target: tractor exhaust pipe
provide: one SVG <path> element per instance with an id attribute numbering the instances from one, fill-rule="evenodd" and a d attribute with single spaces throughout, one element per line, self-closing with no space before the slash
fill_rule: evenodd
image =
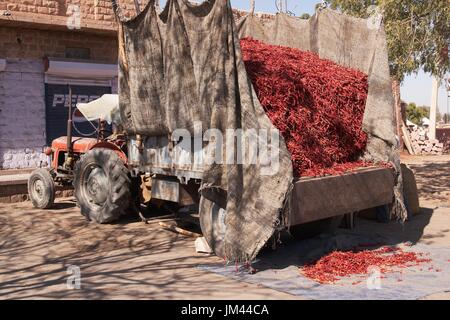
<path id="1" fill-rule="evenodd" d="M 72 105 L 72 89 L 70 85 L 68 85 L 69 91 L 69 111 L 67 125 L 67 143 L 68 153 L 68 157 L 72 157 L 73 153 L 72 135 L 73 121 L 72 114 L 73 116 Z"/>
<path id="2" fill-rule="evenodd" d="M 72 89 L 70 85 L 68 85 L 69 93 L 69 102 L 68 109 L 69 115 L 68 113 L 67 130 L 67 153 L 65 161 L 63 167 L 67 170 L 71 171 L 73 168 L 73 150 L 72 135 L 73 121 L 72 114 L 73 116 L 72 105 Z"/>

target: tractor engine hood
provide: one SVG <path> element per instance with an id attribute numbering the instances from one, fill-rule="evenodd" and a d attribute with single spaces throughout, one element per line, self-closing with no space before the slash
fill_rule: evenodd
<path id="1" fill-rule="evenodd" d="M 99 98 L 88 103 L 78 103 L 77 108 L 87 120 L 91 121 L 100 119 L 105 120 L 109 124 L 113 123 L 117 125 L 121 125 L 121 120 L 120 115 L 118 94 L 105 94 Z"/>

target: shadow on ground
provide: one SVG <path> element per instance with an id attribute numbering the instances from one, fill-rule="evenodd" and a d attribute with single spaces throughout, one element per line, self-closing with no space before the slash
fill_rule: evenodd
<path id="1" fill-rule="evenodd" d="M 23 204 L 10 205 L 0 209 L 0 293 L 1 298 L 25 299 L 30 298 L 82 298 L 86 299 L 125 298 L 141 299 L 162 298 L 169 299 L 182 296 L 191 297 L 194 292 L 201 289 L 203 294 L 213 297 L 216 290 L 226 291 L 229 284 L 220 277 L 210 278 L 207 287 L 195 266 L 207 262 L 204 256 L 195 255 L 192 238 L 188 238 L 162 230 L 151 223 L 146 225 L 133 216 L 125 217 L 120 223 L 111 225 L 99 225 L 86 221 L 70 201 L 59 202 L 53 210 L 47 211 L 32 209 L 30 204 Z M 67 288 L 68 268 L 71 264 L 81 269 L 81 290 L 71 290 Z M 219 262 L 215 257 L 213 262 Z"/>
<path id="2" fill-rule="evenodd" d="M 80 214 L 73 201 L 58 200 L 56 206 L 48 211 L 33 209 L 30 202 L 0 206 L 0 297 L 6 299 L 46 298 L 55 299 L 65 298 L 100 299 L 122 298 L 129 299 L 216 298 L 235 298 L 240 295 L 249 299 L 253 297 L 261 298 L 264 288 L 255 287 L 208 273 L 198 269 L 199 265 L 217 264 L 222 262 L 217 258 L 195 255 L 192 239 L 161 230 L 156 223 L 143 224 L 137 216 L 129 215 L 113 225 L 96 225 L 85 220 Z M 422 208 L 422 212 L 403 225 L 393 222 L 386 224 L 357 218 L 354 233 L 361 235 L 361 241 L 383 240 L 382 244 L 395 245 L 406 242 L 426 244 L 436 246 L 449 246 L 450 218 L 448 207 L 444 213 L 439 205 L 448 200 L 447 194 L 450 190 L 450 160 L 439 163 L 428 162 L 409 164 L 416 173 L 421 200 L 434 201 L 438 205 Z M 265 250 L 260 256 L 260 261 L 255 267 L 261 270 L 270 269 L 282 269 L 288 266 L 297 266 L 308 257 L 319 256 L 341 244 L 331 242 L 328 248 L 322 247 L 312 241 L 310 247 L 302 251 L 295 251 L 299 243 L 285 241 L 277 251 Z M 67 288 L 68 268 L 72 265 L 79 266 L 81 273 L 81 290 L 72 290 Z M 271 290 L 264 294 L 267 299 L 281 293 Z"/>
<path id="3" fill-rule="evenodd" d="M 381 223 L 374 220 L 370 220 L 361 218 L 356 218 L 356 226 L 353 230 L 339 229 L 334 234 L 323 234 L 316 237 L 304 240 L 297 240 L 286 234 L 282 236 L 282 242 L 275 251 L 269 248 L 264 249 L 254 266 L 257 270 L 262 271 L 270 269 L 284 269 L 290 266 L 300 266 L 318 259 L 330 252 L 336 250 L 346 250 L 361 246 L 367 249 L 369 244 L 370 249 L 376 249 L 383 246 L 395 246 L 406 243 L 416 244 L 419 242 L 426 244 L 433 244 L 435 239 L 445 237 L 446 233 L 450 231 L 446 229 L 439 233 L 424 235 L 425 229 L 428 226 L 433 215 L 434 210 L 429 208 L 421 208 L 421 213 L 415 216 L 409 221 L 402 223 L 393 221 L 389 223 Z"/>
<path id="4" fill-rule="evenodd" d="M 427 162 L 414 164 L 410 164 L 409 167 L 414 171 L 418 187 L 419 197 L 424 200 L 440 201 L 450 206 L 450 161 L 439 161 L 437 162 Z"/>

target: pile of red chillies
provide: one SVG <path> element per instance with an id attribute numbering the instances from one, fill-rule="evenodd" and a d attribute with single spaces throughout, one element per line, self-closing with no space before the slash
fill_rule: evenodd
<path id="1" fill-rule="evenodd" d="M 317 176 L 342 173 L 355 168 L 368 165 L 361 161 L 357 161 L 364 151 L 367 143 L 367 136 L 362 129 L 362 121 L 367 97 L 368 87 L 367 75 L 357 70 L 338 65 L 331 61 L 319 58 L 317 54 L 287 47 L 270 45 L 245 37 L 241 42 L 244 63 L 259 100 L 273 124 L 279 129 L 291 154 L 295 176 Z"/>
<path id="2" fill-rule="evenodd" d="M 385 273 L 395 271 L 398 269 L 417 266 L 423 263 L 431 262 L 431 259 L 423 258 L 421 253 L 409 252 L 404 252 L 401 248 L 383 247 L 377 250 L 349 251 L 335 251 L 310 264 L 305 266 L 300 269 L 301 273 L 307 277 L 319 283 L 334 283 L 343 278 L 355 275 L 367 274 L 369 267 L 378 267 L 381 273 Z"/>

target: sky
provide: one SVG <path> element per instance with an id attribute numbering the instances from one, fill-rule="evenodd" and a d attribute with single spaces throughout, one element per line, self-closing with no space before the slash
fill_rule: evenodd
<path id="1" fill-rule="evenodd" d="M 420 106 L 422 105 L 429 106 L 431 105 L 431 76 L 421 71 L 416 75 L 411 75 L 406 77 L 401 86 L 401 96 L 402 100 L 408 103 L 413 102 Z M 299 16 L 305 13 L 313 14 L 315 9 L 315 4 L 322 2 L 319 0 L 287 0 L 287 8 L 297 16 Z M 276 0 L 255 0 L 255 12 L 262 12 L 275 13 L 277 10 L 275 4 Z M 440 113 L 447 113 L 447 92 L 444 85 L 441 85 L 439 92 L 439 98 L 438 102 Z M 250 7 L 250 0 L 230 0 L 233 8 L 248 10 Z M 165 0 L 161 0 L 161 4 L 165 3 Z"/>

